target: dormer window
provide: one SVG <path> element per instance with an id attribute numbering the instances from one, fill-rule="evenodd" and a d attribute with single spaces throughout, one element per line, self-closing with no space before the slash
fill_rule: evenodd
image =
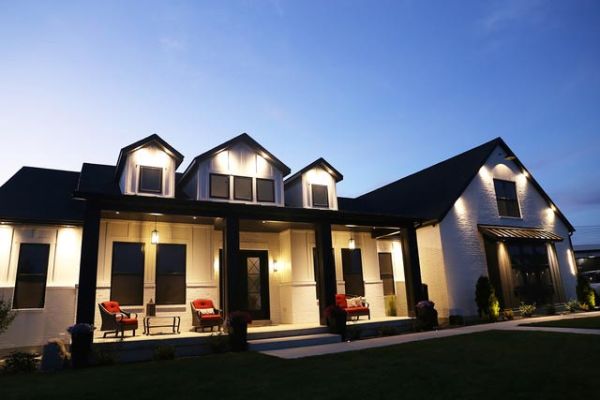
<path id="1" fill-rule="evenodd" d="M 210 174 L 210 197 L 220 199 L 230 199 L 229 177 L 228 175 L 216 174 Z"/>
<path id="2" fill-rule="evenodd" d="M 329 208 L 328 189 L 327 185 L 323 185 L 311 184 L 312 194 L 312 203 L 313 207 L 325 208 Z"/>
<path id="3" fill-rule="evenodd" d="M 275 189 L 274 180 L 268 179 L 256 178 L 257 202 L 271 202 L 271 203 L 275 202 Z"/>
<path id="4" fill-rule="evenodd" d="M 251 177 L 234 176 L 234 199 L 236 200 L 253 201 L 252 179 Z"/>
<path id="5" fill-rule="evenodd" d="M 138 191 L 142 193 L 151 193 L 158 194 L 162 193 L 163 173 L 162 168 L 144 166 L 140 166 L 139 171 L 139 184 Z"/>

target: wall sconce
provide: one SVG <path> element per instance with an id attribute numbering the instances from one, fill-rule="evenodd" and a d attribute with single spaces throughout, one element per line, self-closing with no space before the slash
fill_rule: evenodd
<path id="1" fill-rule="evenodd" d="M 151 244 L 153 244 L 155 245 L 159 243 L 159 233 L 157 229 L 157 222 L 155 217 L 155 228 L 151 233 Z"/>
<path id="2" fill-rule="evenodd" d="M 348 245 L 349 249 L 355 249 L 356 246 L 355 239 L 351 237 L 348 242 Z"/>

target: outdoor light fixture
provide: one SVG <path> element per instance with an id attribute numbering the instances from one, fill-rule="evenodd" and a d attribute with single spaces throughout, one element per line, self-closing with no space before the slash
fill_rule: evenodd
<path id="1" fill-rule="evenodd" d="M 355 249 L 356 245 L 355 247 L 355 240 L 354 238 L 350 238 L 348 244 L 349 249 Z"/>
<path id="2" fill-rule="evenodd" d="M 155 227 L 153 231 L 151 233 L 151 244 L 153 244 L 155 245 L 159 243 L 159 233 L 157 229 L 157 221 L 155 217 Z"/>
<path id="3" fill-rule="evenodd" d="M 523 174 L 525 177 L 529 177 L 529 173 L 525 170 L 524 169 Z"/>
<path id="4" fill-rule="evenodd" d="M 276 273 L 278 272 L 278 264 L 277 260 L 274 259 L 273 262 L 273 272 Z"/>

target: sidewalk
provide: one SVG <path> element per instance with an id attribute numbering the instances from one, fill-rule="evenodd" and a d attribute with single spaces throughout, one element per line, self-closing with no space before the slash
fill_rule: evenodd
<path id="1" fill-rule="evenodd" d="M 265 354 L 286 359 L 293 359 L 328 354 L 382 347 L 406 343 L 447 337 L 496 330 L 527 331 L 537 331 L 600 335 L 600 330 L 586 329 L 540 327 L 523 327 L 518 324 L 543 322 L 564 319 L 586 318 L 600 316 L 600 311 L 576 314 L 568 314 L 515 320 L 469 326 L 426 332 L 404 334 L 392 336 L 331 344 L 275 350 L 261 352 Z"/>

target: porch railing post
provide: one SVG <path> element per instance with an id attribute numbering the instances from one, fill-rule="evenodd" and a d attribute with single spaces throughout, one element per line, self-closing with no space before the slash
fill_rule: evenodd
<path id="1" fill-rule="evenodd" d="M 80 265 L 79 276 L 79 283 L 77 301 L 76 322 L 94 324 L 96 294 L 98 253 L 100 221 L 100 208 L 95 202 L 87 200 L 86 205 L 82 235 Z"/>
<path id="2" fill-rule="evenodd" d="M 424 298 L 419 259 L 417 241 L 416 230 L 413 226 L 402 230 L 402 247 L 405 277 L 406 281 L 406 285 L 407 301 L 409 316 L 415 316 L 416 304 Z"/>
<path id="3" fill-rule="evenodd" d="M 335 273 L 335 266 L 331 228 L 331 224 L 327 223 L 317 223 L 315 227 L 315 234 L 318 266 L 317 270 L 318 274 L 315 278 L 319 280 L 319 311 L 321 324 L 326 324 L 324 312 L 329 305 L 335 304 L 335 295 L 337 291 Z"/>
<path id="4" fill-rule="evenodd" d="M 240 261 L 239 257 L 240 245 L 239 232 L 240 234 L 239 220 L 239 216 L 233 215 L 225 218 L 225 227 L 223 248 L 224 260 L 222 272 L 223 276 L 220 278 L 224 280 L 223 288 L 225 292 L 222 297 L 226 303 L 222 307 L 226 316 L 232 311 L 240 310 L 243 305 L 243 300 L 241 297 L 241 291 L 239 285 L 242 280 L 240 274 Z"/>

